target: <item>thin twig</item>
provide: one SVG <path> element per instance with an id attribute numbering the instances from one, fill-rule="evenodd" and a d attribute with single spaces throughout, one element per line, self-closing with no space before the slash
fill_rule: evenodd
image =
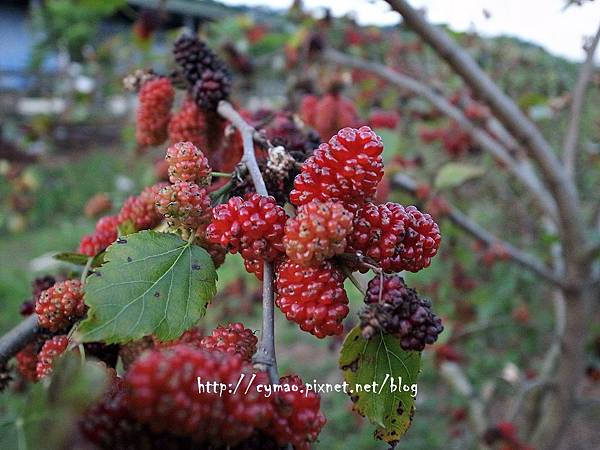
<path id="1" fill-rule="evenodd" d="M 469 420 L 478 437 L 481 437 L 487 428 L 487 422 L 485 412 L 485 405 L 464 373 L 459 365 L 453 362 L 443 362 L 440 366 L 440 373 L 443 379 L 457 392 L 469 400 L 468 406 L 469 412 Z"/>
<path id="2" fill-rule="evenodd" d="M 586 58 L 580 70 L 576 85 L 573 92 L 573 96 L 571 104 L 570 119 L 563 145 L 563 158 L 565 169 L 570 177 L 573 177 L 575 171 L 577 148 L 579 137 L 580 126 L 582 109 L 585 102 L 585 94 L 594 69 L 594 57 L 600 38 L 600 26 L 593 39 L 586 50 Z"/>
<path id="3" fill-rule="evenodd" d="M 555 219 L 557 215 L 555 202 L 545 189 L 534 171 L 528 169 L 525 162 L 514 159 L 505 147 L 488 133 L 468 119 L 460 109 L 453 105 L 443 96 L 430 87 L 417 80 L 400 73 L 381 64 L 345 54 L 333 49 L 327 49 L 324 53 L 324 61 L 329 61 L 335 63 L 368 71 L 393 84 L 425 99 L 429 102 L 438 110 L 454 121 L 468 134 L 472 137 L 475 142 L 497 159 L 516 177 L 528 188 L 537 199 L 545 212 Z"/>
<path id="4" fill-rule="evenodd" d="M 551 383 L 551 380 L 554 375 L 554 368 L 561 354 L 561 347 L 566 325 L 566 303 L 564 297 L 560 291 L 555 291 L 553 296 L 554 312 L 554 333 L 552 342 L 545 356 L 538 376 L 535 380 L 524 383 L 515 397 L 511 408 L 507 417 L 508 421 L 513 422 L 517 417 L 528 394 L 537 389 L 541 389 Z"/>
<path id="5" fill-rule="evenodd" d="M 274 277 L 272 264 L 265 261 L 263 270 L 262 321 L 261 341 L 255 357 L 255 362 L 268 372 L 271 383 L 279 383 L 275 349 L 274 328 L 274 294 L 273 285 Z M 257 162 L 254 149 L 254 140 L 260 138 L 260 134 L 242 118 L 228 101 L 220 101 L 217 112 L 224 118 L 228 120 L 238 129 L 242 136 L 243 146 L 243 162 L 246 166 L 251 177 L 256 191 L 259 195 L 267 196 L 268 192 Z"/>
<path id="6" fill-rule="evenodd" d="M 490 246 L 496 245 L 503 249 L 511 259 L 558 287 L 565 288 L 564 280 L 560 276 L 534 256 L 515 247 L 511 244 L 497 237 L 479 225 L 455 207 L 448 202 L 448 210 L 446 217 L 460 228 L 476 239 Z M 417 188 L 417 184 L 414 180 L 403 174 L 398 174 L 392 178 L 392 185 L 415 195 Z"/>

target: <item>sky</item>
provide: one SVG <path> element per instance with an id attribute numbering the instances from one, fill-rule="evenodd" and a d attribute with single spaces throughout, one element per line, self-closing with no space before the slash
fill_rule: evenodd
<path id="1" fill-rule="evenodd" d="M 587 3 L 580 7 L 572 6 L 563 11 L 564 0 L 411 0 L 411 5 L 420 8 L 426 8 L 428 18 L 435 23 L 447 23 L 452 28 L 458 31 L 476 31 L 484 35 L 491 36 L 502 34 L 513 36 L 541 45 L 552 53 L 573 60 L 582 60 L 584 56 L 582 46 L 584 36 L 593 36 L 600 25 L 600 1 Z M 304 0 L 305 6 L 311 10 L 318 10 L 324 6 L 329 6 L 335 16 L 354 12 L 358 23 L 388 25 L 398 23 L 400 19 L 398 14 L 391 10 L 383 0 Z M 263 5 L 284 9 L 290 6 L 293 0 L 220 0 L 228 4 Z"/>

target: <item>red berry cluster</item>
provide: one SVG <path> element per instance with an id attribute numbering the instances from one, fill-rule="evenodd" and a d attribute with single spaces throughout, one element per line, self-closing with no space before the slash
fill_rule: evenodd
<path id="1" fill-rule="evenodd" d="M 276 304 L 288 319 L 298 324 L 302 330 L 309 332 L 319 338 L 341 334 L 343 330 L 342 322 L 349 312 L 348 299 L 343 286 L 344 276 L 340 269 L 336 268 L 332 262 L 326 261 L 316 267 L 306 267 L 287 260 L 277 267 L 276 276 L 276 287 L 277 291 Z"/>
<path id="2" fill-rule="evenodd" d="M 186 228 L 198 228 L 210 221 L 210 210 L 211 202 L 207 190 L 192 182 L 188 182 L 178 181 L 163 188 L 156 194 L 156 208 L 158 212 L 164 216 L 171 225 L 176 226 L 182 226 Z"/>
<path id="3" fill-rule="evenodd" d="M 153 228 L 162 222 L 163 216 L 156 210 L 156 196 L 162 188 L 168 185 L 167 183 L 158 183 L 154 185 L 146 188 L 138 196 L 131 196 L 126 199 L 117 217 L 119 224 L 130 223 L 136 231 L 144 230 Z"/>
<path id="4" fill-rule="evenodd" d="M 82 318 L 86 311 L 86 307 L 83 301 L 83 292 L 81 283 L 77 280 L 69 280 L 57 283 L 48 289 L 42 292 L 36 302 L 35 312 L 38 316 L 39 326 L 52 332 L 64 331 L 72 324 L 74 320 Z"/>
<path id="5" fill-rule="evenodd" d="M 200 346 L 208 350 L 215 350 L 230 353 L 240 354 L 245 361 L 250 361 L 256 350 L 258 339 L 250 329 L 245 328 L 242 323 L 234 323 L 226 326 L 220 326 L 215 329 L 210 336 L 205 337 L 200 341 Z"/>
<path id="6" fill-rule="evenodd" d="M 139 144 L 145 146 L 158 145 L 164 142 L 167 137 L 167 130 L 170 118 L 170 112 L 173 104 L 175 93 L 171 81 L 167 78 L 159 77 L 150 80 L 143 84 L 139 93 L 139 107 L 137 113 L 137 122 L 136 136 Z"/>
<path id="7" fill-rule="evenodd" d="M 204 155 L 193 143 L 189 142 L 179 142 L 175 143 L 168 148 L 165 159 L 168 164 L 168 169 L 169 179 L 171 183 L 182 182 L 189 182 L 201 185 L 206 185 L 210 183 L 211 168 L 207 159 Z"/>
<path id="8" fill-rule="evenodd" d="M 441 236 L 438 226 L 433 220 L 430 215 L 422 213 L 414 206 L 404 207 L 395 203 L 387 203 L 379 205 L 367 203 L 355 213 L 354 226 L 349 241 L 348 252 L 353 253 L 359 251 L 373 260 L 386 272 L 397 272 L 405 270 L 416 272 L 429 266 L 432 258 L 436 255 L 441 241 Z M 365 267 L 359 267 L 362 271 L 366 271 Z"/>
<path id="9" fill-rule="evenodd" d="M 317 265 L 321 262 L 343 252 L 347 245 L 346 237 L 352 230 L 352 214 L 345 209 L 342 203 L 330 201 L 326 202 L 313 201 L 299 207 L 296 216 L 288 220 L 285 226 L 285 234 L 284 243 L 287 256 L 294 262 L 307 266 Z"/>
<path id="10" fill-rule="evenodd" d="M 358 126 L 360 121 L 357 110 L 353 102 L 339 93 L 330 93 L 320 98 L 313 95 L 304 96 L 300 109 L 300 114 L 303 121 L 314 128 L 322 138 L 335 135 L 337 131 L 345 127 L 354 127 Z"/>
<path id="11" fill-rule="evenodd" d="M 321 144 L 311 157 L 304 162 L 301 172 L 296 178 L 294 184 L 294 189 L 290 194 L 290 199 L 293 204 L 299 206 L 314 200 L 326 201 L 331 200 L 342 202 L 349 211 L 354 212 L 362 204 L 374 196 L 378 184 L 383 176 L 383 165 L 381 157 L 383 146 L 381 139 L 367 126 L 359 129 L 343 128 L 332 137 L 327 144 Z"/>
<path id="12" fill-rule="evenodd" d="M 43 345 L 37 357 L 36 374 L 37 379 L 40 379 L 51 374 L 54 360 L 66 351 L 69 341 L 66 335 L 59 335 L 47 340 Z"/>
<path id="13" fill-rule="evenodd" d="M 207 239 L 211 242 L 225 247 L 232 253 L 240 253 L 244 259 L 247 270 L 262 278 L 262 270 L 263 260 L 272 262 L 278 259 L 284 252 L 283 242 L 284 228 L 287 218 L 285 211 L 281 206 L 277 205 L 273 197 L 264 197 L 257 194 L 247 194 L 243 199 L 239 197 L 232 197 L 227 203 L 213 207 L 213 219 L 207 230 Z"/>
<path id="14" fill-rule="evenodd" d="M 102 449 L 173 449 L 250 450 L 267 449 L 280 450 L 290 444 L 297 450 L 309 450 L 326 421 L 320 410 L 320 398 L 315 392 L 307 391 L 299 376 L 284 376 L 269 397 L 254 386 L 269 384 L 264 372 L 255 372 L 250 364 L 241 355 L 180 343 L 146 352 L 127 369 L 123 379 L 115 378 L 110 389 L 99 402 L 86 411 L 79 423 L 81 432 L 89 442 Z M 233 393 L 229 388 L 221 393 L 219 386 L 208 389 L 208 383 L 224 383 L 228 386 L 238 386 Z M 236 324 L 231 329 L 246 330 Z M 199 389 L 198 379 L 204 385 L 203 389 Z"/>
<path id="15" fill-rule="evenodd" d="M 85 255 L 92 257 L 103 251 L 117 239 L 119 221 L 117 216 L 106 216 L 99 219 L 96 224 L 94 233 L 84 236 L 81 240 L 79 248 L 79 252 Z"/>

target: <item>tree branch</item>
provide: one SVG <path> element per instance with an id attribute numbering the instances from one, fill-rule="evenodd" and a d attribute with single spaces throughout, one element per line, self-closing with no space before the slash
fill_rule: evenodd
<path id="1" fill-rule="evenodd" d="M 581 250 L 580 240 L 584 233 L 576 187 L 565 171 L 556 155 L 535 124 L 520 109 L 491 79 L 477 64 L 470 55 L 450 38 L 445 32 L 429 23 L 422 14 L 410 6 L 406 0 L 385 0 L 393 9 L 402 15 L 405 23 L 436 51 L 469 86 L 479 98 L 484 100 L 498 119 L 529 152 L 538 165 L 556 202 L 558 209 L 560 231 L 564 242 L 564 251 L 567 264 L 567 276 L 574 285 L 580 276 L 579 257 Z"/>
<path id="2" fill-rule="evenodd" d="M 511 244 L 500 239 L 473 221 L 467 216 L 451 204 L 448 204 L 447 218 L 460 228 L 476 239 L 490 246 L 495 245 L 499 245 L 509 256 L 512 260 L 536 274 L 552 284 L 561 288 L 565 288 L 562 278 L 543 263 L 538 258 L 515 247 Z M 413 179 L 401 174 L 397 174 L 392 179 L 392 185 L 412 194 L 415 194 L 417 190 L 417 184 Z"/>
<path id="3" fill-rule="evenodd" d="M 38 330 L 38 318 L 36 314 L 32 314 L 0 338 L 0 366 L 8 362 L 9 359 L 27 345 L 35 336 Z"/>
<path id="4" fill-rule="evenodd" d="M 395 71 L 383 65 L 378 63 L 347 55 L 333 49 L 327 49 L 324 53 L 324 60 L 347 66 L 369 71 L 381 78 L 397 86 L 422 97 L 431 103 L 434 107 L 453 120 L 457 122 L 462 129 L 472 137 L 474 141 L 505 165 L 510 172 L 514 175 L 532 192 L 548 215 L 556 220 L 557 216 L 557 208 L 553 199 L 543 186 L 535 173 L 522 162 L 516 161 L 507 149 L 483 130 L 468 119 L 460 109 L 453 105 L 445 98 L 428 86 L 412 78 Z"/>
<path id="5" fill-rule="evenodd" d="M 456 392 L 469 399 L 469 420 L 476 433 L 477 440 L 483 435 L 487 428 L 485 412 L 485 406 L 483 402 L 476 392 L 474 388 L 458 364 L 453 362 L 443 362 L 440 366 L 440 374 L 444 379 Z"/>
<path id="6" fill-rule="evenodd" d="M 600 38 L 600 26 L 586 51 L 586 59 L 581 67 L 575 88 L 573 92 L 573 96 L 571 104 L 570 119 L 563 145 L 563 160 L 565 169 L 570 177 L 574 176 L 576 161 L 577 147 L 579 136 L 582 109 L 585 102 L 585 96 L 588 85 L 594 69 L 594 57 Z"/>
<path id="7" fill-rule="evenodd" d="M 263 271 L 263 299 L 261 342 L 255 356 L 255 362 L 268 372 L 271 383 L 279 383 L 279 378 L 276 359 L 274 335 L 274 298 L 273 283 L 274 277 L 272 264 L 265 261 Z M 220 115 L 231 122 L 241 133 L 243 142 L 243 162 L 246 166 L 251 177 L 257 193 L 263 196 L 267 196 L 268 192 L 255 157 L 254 140 L 258 134 L 254 128 L 247 123 L 228 101 L 220 101 L 217 111 Z"/>

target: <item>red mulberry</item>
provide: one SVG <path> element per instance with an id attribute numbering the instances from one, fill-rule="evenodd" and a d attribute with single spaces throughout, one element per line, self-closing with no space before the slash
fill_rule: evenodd
<path id="1" fill-rule="evenodd" d="M 201 341 L 201 346 L 208 350 L 215 350 L 232 353 L 240 354 L 245 361 L 250 361 L 256 350 L 258 339 L 250 329 L 245 328 L 243 324 L 239 323 L 234 323 L 226 326 L 220 326 L 215 329 L 210 336 L 204 337 Z"/>
<path id="2" fill-rule="evenodd" d="M 320 338 L 331 335 L 340 335 L 343 330 L 342 322 L 349 312 L 347 296 L 343 286 L 344 274 L 327 260 L 318 267 L 307 268 L 287 260 L 279 265 L 276 273 L 277 305 L 288 319 L 298 324 L 302 330 L 306 331 Z"/>
<path id="3" fill-rule="evenodd" d="M 273 421 L 268 432 L 275 437 L 279 445 L 291 444 L 295 450 L 310 450 L 312 444 L 317 438 L 326 420 L 320 409 L 320 399 L 319 395 L 307 389 L 299 376 L 292 375 L 280 378 L 280 384 L 284 388 L 276 392 L 275 403 L 275 412 Z"/>
<path id="4" fill-rule="evenodd" d="M 173 104 L 175 92 L 169 79 L 165 78 L 155 78 L 145 83 L 142 87 L 139 94 L 139 105 L 137 113 L 137 126 L 136 135 L 138 143 L 143 146 L 152 145 L 158 145 L 164 142 L 167 137 L 167 129 L 170 118 L 170 112 Z"/>
<path id="5" fill-rule="evenodd" d="M 290 194 L 290 199 L 292 203 L 298 206 L 316 199 L 322 201 L 335 200 L 343 202 L 346 208 L 352 212 L 375 195 L 376 189 L 383 176 L 383 165 L 381 157 L 383 146 L 381 139 L 368 127 L 361 127 L 360 129 L 344 128 L 331 138 L 328 144 L 321 144 L 311 157 L 304 162 L 301 172 L 294 180 L 294 189 Z"/>
<path id="6" fill-rule="evenodd" d="M 92 257 L 103 251 L 117 239 L 119 221 L 117 216 L 105 216 L 98 220 L 94 233 L 83 237 L 80 243 L 79 252 L 88 256 Z"/>
<path id="7" fill-rule="evenodd" d="M 291 261 L 307 266 L 317 265 L 324 260 L 343 252 L 346 246 L 346 237 L 352 230 L 352 214 L 345 209 L 340 202 L 321 202 L 313 201 L 298 208 L 297 215 L 286 222 L 284 242 L 286 252 Z"/>
<path id="8" fill-rule="evenodd" d="M 156 197 L 156 209 L 161 214 L 173 225 L 182 226 L 189 228 L 197 228 L 210 221 L 211 201 L 205 189 L 192 182 L 177 182 L 174 184 L 168 185 L 161 189 Z"/>
<path id="9" fill-rule="evenodd" d="M 234 445 L 251 436 L 256 428 L 264 428 L 269 424 L 272 416 L 272 406 L 267 397 L 248 386 L 253 367 L 238 355 L 200 350 L 187 345 L 178 345 L 167 349 L 150 351 L 144 354 L 131 366 L 126 375 L 125 382 L 130 410 L 140 422 L 149 425 L 153 432 L 167 432 L 180 436 L 189 436 L 197 442 L 207 442 L 217 445 Z M 228 388 L 223 392 L 207 389 L 207 382 L 224 383 Z M 265 373 L 257 373 L 254 385 L 269 383 Z M 229 387 L 239 383 L 237 393 L 229 392 Z M 204 389 L 199 389 L 199 382 L 204 384 Z M 239 381 L 243 373 L 245 378 Z"/>
<path id="10" fill-rule="evenodd" d="M 38 360 L 36 368 L 36 375 L 38 379 L 48 376 L 52 371 L 52 367 L 55 359 L 66 351 L 69 342 L 66 335 L 60 335 L 47 340 L 42 347 L 38 355 Z"/>
<path id="11" fill-rule="evenodd" d="M 191 142 L 178 142 L 168 148 L 165 158 L 169 165 L 168 173 L 171 183 L 182 182 L 190 182 L 202 185 L 209 185 L 211 169 L 208 160 L 200 150 Z"/>
<path id="12" fill-rule="evenodd" d="M 86 311 L 86 306 L 83 300 L 83 293 L 81 284 L 79 280 L 68 280 L 66 281 L 57 283 L 48 289 L 42 292 L 36 302 L 36 306 L 35 310 L 37 314 L 40 327 L 44 328 L 52 332 L 62 331 L 67 329 L 75 320 L 83 317 Z"/>
<path id="13" fill-rule="evenodd" d="M 120 224 L 130 221 L 136 231 L 144 230 L 153 228 L 162 222 L 163 216 L 156 210 L 156 196 L 163 187 L 168 186 L 168 183 L 159 183 L 146 188 L 137 196 L 131 196 L 125 201 L 118 215 L 118 219 Z"/>
<path id="14" fill-rule="evenodd" d="M 213 210 L 213 219 L 207 230 L 207 239 L 211 242 L 225 247 L 232 253 L 239 252 L 246 261 L 275 261 L 284 252 L 283 241 L 284 228 L 287 216 L 283 208 L 276 204 L 274 197 L 264 197 L 257 194 L 247 194 L 244 198 L 236 197 L 231 198 L 228 203 L 216 206 Z"/>

